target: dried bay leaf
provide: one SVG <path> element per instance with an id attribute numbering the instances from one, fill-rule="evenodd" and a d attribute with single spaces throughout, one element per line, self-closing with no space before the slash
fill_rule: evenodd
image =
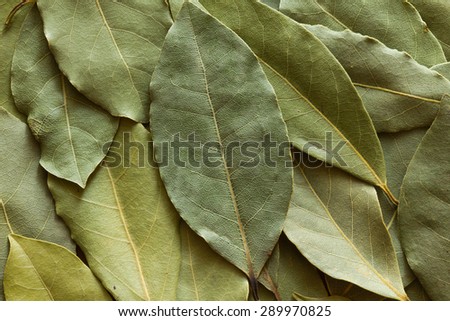
<path id="1" fill-rule="evenodd" d="M 349 281 L 359 286 L 382 296 L 405 301 L 407 297 L 404 292 L 399 269 L 393 246 L 388 232 L 383 222 L 375 188 L 353 177 L 338 169 L 323 166 L 311 168 L 311 164 L 304 163 L 295 171 L 294 192 L 284 230 L 286 234 L 308 260 L 325 273 L 335 278 Z"/>
<path id="2" fill-rule="evenodd" d="M 418 279 L 417 279 L 404 289 L 406 292 L 411 301 L 430 301 L 430 298 L 425 291 L 423 287 L 420 283 Z"/>
<path id="3" fill-rule="evenodd" d="M 181 263 L 177 295 L 177 300 L 204 301 L 225 301 L 230 300 L 245 301 L 249 294 L 249 288 L 247 279 L 244 273 L 228 262 L 212 250 L 204 240 L 193 232 L 185 223 L 180 224 L 181 242 Z"/>
<path id="4" fill-rule="evenodd" d="M 439 63 L 445 62 L 445 56 L 437 38 L 429 30 L 417 11 L 408 1 L 377 0 L 373 1 L 359 0 L 349 1 L 325 0 L 280 0 L 280 11 L 302 23 L 323 25 L 335 30 L 340 31 L 347 29 L 376 38 L 388 46 L 399 50 L 408 52 L 418 62 L 429 67 Z"/>
<path id="5" fill-rule="evenodd" d="M 449 80 L 450 80 L 450 62 L 446 62 L 448 63 L 444 63 L 433 66 L 431 69 L 438 72 Z"/>
<path id="6" fill-rule="evenodd" d="M 288 130 L 290 140 L 295 147 L 317 158 L 340 168 L 364 180 L 381 187 L 389 194 L 386 184 L 385 167 L 381 147 L 370 119 L 356 90 L 346 72 L 325 46 L 305 28 L 294 21 L 262 4 L 252 0 L 235 2 L 231 0 L 218 1 L 210 0 L 200 0 L 206 9 L 240 36 L 250 47 L 264 68 L 268 78 L 275 90 Z"/>
<path id="7" fill-rule="evenodd" d="M 44 31 L 52 51 L 60 68 L 70 81 L 80 92 L 115 116 L 127 117 L 140 122 L 148 122 L 148 110 L 150 103 L 148 88 L 153 70 L 158 60 L 164 38 L 172 22 L 168 6 L 164 0 L 126 2 L 110 1 L 89 1 L 39 0 L 38 6 L 44 22 Z"/>
<path id="8" fill-rule="evenodd" d="M 317 269 L 304 257 L 300 254 L 296 247 L 283 234 L 280 239 L 271 256 L 260 276 L 259 280 L 265 287 L 273 292 L 278 300 L 282 300 L 286 301 L 293 300 L 293 294 L 296 292 L 309 297 L 323 297 L 327 296 L 327 291 Z"/>
<path id="9" fill-rule="evenodd" d="M 318 25 L 305 25 L 306 28 L 322 41 L 344 67 L 358 91 L 373 122 L 377 132 L 395 132 L 409 130 L 420 127 L 427 127 L 431 125 L 440 107 L 440 102 L 443 96 L 450 93 L 450 82 L 439 74 L 418 63 L 407 54 L 387 47 L 376 39 L 358 34 L 349 30 L 341 31 L 334 31 L 326 27 Z"/>
<path id="10" fill-rule="evenodd" d="M 180 253 L 179 217 L 167 196 L 156 166 L 152 159 L 153 152 L 150 133 L 141 125 L 122 119 L 114 141 L 102 167 L 97 167 L 84 191 L 72 183 L 50 176 L 49 187 L 55 199 L 57 212 L 64 220 L 71 230 L 74 239 L 83 251 L 92 270 L 116 300 L 175 300 L 178 280 Z"/>
<path id="11" fill-rule="evenodd" d="M 172 142 L 177 138 L 184 140 L 193 135 L 195 139 L 191 150 L 183 148 L 177 156 L 172 150 L 168 158 L 168 165 L 160 167 L 161 176 L 172 201 L 182 217 L 195 232 L 206 240 L 214 250 L 247 274 L 255 294 L 256 280 L 278 239 L 284 222 L 292 189 L 292 169 L 286 167 L 286 162 L 290 162 L 290 156 L 271 149 L 267 156 L 261 145 L 268 134 L 277 147 L 287 141 L 286 129 L 274 93 L 253 53 L 239 37 L 215 19 L 191 3 L 185 3 L 167 36 L 158 66 L 155 70 L 150 87 L 152 97 L 151 114 L 151 127 L 158 159 L 163 158 L 162 144 Z M 242 143 L 256 144 L 250 157 L 242 152 Z M 214 162 L 202 153 L 209 148 L 214 150 Z M 237 143 L 239 148 L 229 148 Z M 272 163 L 266 162 L 269 155 Z"/>
<path id="12" fill-rule="evenodd" d="M 70 237 L 69 231 L 62 221 L 56 215 L 52 197 L 46 185 L 46 174 L 39 164 L 39 148 L 27 126 L 0 106 L 0 131 L 2 136 L 0 140 L 0 257 L 0 299 L 3 299 L 3 272 L 9 248 L 7 236 L 12 233 L 20 234 L 29 237 L 54 242 L 66 247 L 71 251 L 75 251 L 75 247 Z"/>
<path id="13" fill-rule="evenodd" d="M 427 25 L 427 27 L 437 38 L 446 56 L 447 60 L 450 60 L 450 33 L 448 32 L 450 29 L 450 2 L 446 1 L 427 0 L 408 0 L 416 8 Z"/>
<path id="14" fill-rule="evenodd" d="M 88 100 L 73 87 L 59 70 L 49 49 L 43 31 L 42 21 L 35 6 L 28 14 L 24 21 L 19 38 L 16 45 L 12 68 L 12 90 L 17 107 L 20 111 L 28 116 L 28 124 L 41 147 L 41 157 L 40 164 L 50 173 L 58 177 L 74 182 L 84 188 L 88 178 L 105 155 L 109 142 L 113 139 L 118 126 L 118 120 Z"/>
<path id="15" fill-rule="evenodd" d="M 11 91 L 10 75 L 11 63 L 16 42 L 19 36 L 22 22 L 31 6 L 27 6 L 23 8 L 15 14 L 13 20 L 6 26 L 5 21 L 9 13 L 17 4 L 18 0 L 5 0 L 0 3 L 0 55 L 2 62 L 0 65 L 0 106 L 6 109 L 12 114 L 23 121 L 25 121 L 26 117 L 16 109 Z"/>
<path id="16" fill-rule="evenodd" d="M 434 300 L 450 300 L 450 254 L 448 250 L 450 246 L 450 241 L 448 237 L 450 233 L 449 215 L 450 211 L 450 135 L 450 97 L 446 96 L 443 101 L 441 110 L 432 125 L 423 138 L 408 167 L 401 189 L 400 200 L 398 211 L 401 242 L 409 264 L 430 297 Z"/>
<path id="17" fill-rule="evenodd" d="M 88 267 L 74 254 L 65 248 L 53 243 L 28 238 L 13 234 L 9 236 L 10 251 L 6 265 L 4 283 L 6 299 L 16 301 L 66 301 L 111 300 L 110 296 Z"/>

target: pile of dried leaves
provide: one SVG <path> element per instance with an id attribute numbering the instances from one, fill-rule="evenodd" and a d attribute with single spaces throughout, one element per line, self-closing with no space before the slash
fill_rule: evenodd
<path id="1" fill-rule="evenodd" d="M 324 0 L 234 0 L 76 1 L 54 0 L 23 1 L 9 17 L 18 0 L 6 0 L 0 6 L 0 18 L 7 21 L 0 36 L 0 205 L 0 298 L 8 300 L 292 300 L 450 300 L 450 96 L 450 2 L 413 0 L 346 1 Z"/>

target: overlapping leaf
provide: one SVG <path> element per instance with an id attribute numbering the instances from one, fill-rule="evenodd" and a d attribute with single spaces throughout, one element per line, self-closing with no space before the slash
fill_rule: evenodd
<path id="1" fill-rule="evenodd" d="M 327 292 L 323 282 L 316 268 L 300 254 L 296 247 L 283 235 L 282 235 L 270 258 L 260 276 L 259 280 L 265 287 L 273 292 L 278 300 L 292 300 L 294 292 L 299 293 L 305 296 L 319 298 L 327 296 Z"/>
<path id="2" fill-rule="evenodd" d="M 448 63 L 444 63 L 433 66 L 431 69 L 436 71 L 438 72 L 449 80 L 450 80 L 450 62 L 446 62 Z"/>
<path id="3" fill-rule="evenodd" d="M 349 31 L 334 31 L 323 26 L 313 26 L 305 25 L 305 27 L 321 40 L 339 61 L 348 73 L 362 98 L 365 105 L 378 132 L 393 132 L 409 130 L 414 128 L 430 126 L 439 110 L 440 102 L 444 94 L 450 94 L 450 81 L 413 60 L 409 55 L 387 47 L 382 43 L 375 39 Z"/>
<path id="4" fill-rule="evenodd" d="M 419 12 L 423 20 L 426 22 L 427 26 L 433 33 L 437 38 L 446 56 L 447 60 L 450 60 L 450 33 L 447 31 L 450 30 L 450 2 L 446 1 L 426 0 L 410 0 L 410 3 L 414 5 Z"/>
<path id="5" fill-rule="evenodd" d="M 429 301 L 430 299 L 423 287 L 420 283 L 418 279 L 417 279 L 407 287 L 405 289 L 406 292 L 411 301 Z"/>
<path id="6" fill-rule="evenodd" d="M 362 0 L 347 1 L 327 0 L 281 0 L 280 5 L 281 11 L 301 23 L 318 24 L 340 31 L 347 29 L 379 39 L 389 47 L 408 52 L 415 59 L 420 63 L 429 67 L 445 61 L 444 53 L 438 41 L 423 21 L 415 8 L 407 1 L 377 0 L 370 1 Z"/>
<path id="7" fill-rule="evenodd" d="M 265 137 L 278 146 L 287 141 L 286 129 L 273 91 L 253 53 L 238 36 L 215 19 L 192 4 L 185 3 L 166 39 L 159 64 L 155 70 L 150 88 L 153 101 L 151 107 L 151 127 L 160 160 L 164 157 L 163 144 L 175 144 L 177 140 L 189 140 L 187 148 L 169 150 L 168 165 L 160 167 L 160 172 L 172 201 L 189 226 L 209 243 L 212 248 L 247 274 L 253 286 L 280 235 L 289 203 L 292 186 L 292 170 L 284 165 L 291 160 L 287 152 L 283 155 L 275 148 L 264 151 L 263 144 Z"/>
<path id="8" fill-rule="evenodd" d="M 398 211 L 401 241 L 409 264 L 430 297 L 436 300 L 450 300 L 450 254 L 448 250 L 450 246 L 449 234 L 450 228 L 449 214 L 450 210 L 450 194 L 449 190 L 450 182 L 450 97 L 446 97 L 443 101 L 442 107 L 435 121 L 425 135 L 409 165 L 402 185 Z"/>
<path id="9" fill-rule="evenodd" d="M 147 122 L 150 102 L 148 87 L 152 72 L 158 60 L 161 46 L 171 22 L 169 8 L 164 0 L 124 2 L 112 1 L 88 1 L 42 0 L 37 3 L 44 22 L 44 30 L 51 49 L 61 69 L 75 87 L 87 97 L 107 110 L 113 115 L 127 117 L 139 122 Z"/>
<path id="10" fill-rule="evenodd" d="M 302 26 L 285 16 L 256 1 L 239 1 L 227 0 L 223 1 L 203 0 L 201 2 L 207 10 L 238 34 L 251 48 L 263 66 L 268 78 L 275 90 L 283 116 L 288 128 L 289 138 L 296 147 L 319 159 L 323 160 L 387 190 L 385 179 L 385 168 L 381 148 L 371 121 L 350 79 L 342 67 L 322 43 Z"/>
<path id="11" fill-rule="evenodd" d="M 71 230 L 74 239 L 84 252 L 90 267 L 103 284 L 116 299 L 125 300 L 175 300 L 180 260 L 179 218 L 167 196 L 152 158 L 151 138 L 149 133 L 141 124 L 134 124 L 130 121 L 122 120 L 110 151 L 106 157 L 104 166 L 100 166 L 93 174 L 85 190 L 69 182 L 50 176 L 49 186 L 55 199 L 57 212 L 64 220 Z"/>
<path id="12" fill-rule="evenodd" d="M 5 296 L 7 300 L 34 301 L 75 301 L 98 300 L 111 300 L 110 296 L 88 267 L 74 254 L 65 248 L 53 243 L 31 239 L 13 234 L 9 236 L 10 252 L 5 269 Z"/>
<path id="13" fill-rule="evenodd" d="M 402 300 L 406 299 L 394 250 L 389 234 L 383 222 L 375 188 L 350 176 L 344 172 L 334 168 L 319 167 L 311 168 L 312 164 L 304 164 L 295 171 L 294 192 L 284 230 L 289 239 L 293 242 L 306 258 L 325 273 L 335 278 L 349 281 L 361 287 L 386 297 Z"/>
<path id="14" fill-rule="evenodd" d="M 17 3 L 17 0 L 8 0 L 0 2 L 0 55 L 2 62 L 0 65 L 0 106 L 7 110 L 15 116 L 24 121 L 27 118 L 17 110 L 15 106 L 11 91 L 10 77 L 11 61 L 13 56 L 15 44 L 19 35 L 22 22 L 26 15 L 30 7 L 25 7 L 15 15 L 13 20 L 10 21 L 8 25 L 4 23 L 9 13 Z"/>
<path id="15" fill-rule="evenodd" d="M 2 136 L 0 140 L 0 257 L 0 298 L 3 298 L 3 272 L 8 252 L 8 243 L 7 236 L 12 233 L 20 234 L 25 236 L 53 242 L 64 246 L 73 251 L 76 249 L 72 243 L 68 229 L 56 215 L 51 195 L 46 185 L 46 174 L 39 166 L 39 148 L 27 126 L 0 106 L 0 131 Z"/>
<path id="16" fill-rule="evenodd" d="M 84 188 L 89 176 L 104 157 L 109 143 L 114 137 L 119 122 L 76 91 L 59 70 L 49 49 L 43 32 L 42 21 L 35 6 L 25 18 L 17 44 L 14 56 L 12 70 L 12 90 L 18 110 L 28 115 L 28 123 L 35 137 L 40 143 L 42 153 L 40 163 L 49 172 L 54 175 L 74 182 Z"/>
<path id="17" fill-rule="evenodd" d="M 244 273 L 243 273 L 212 250 L 204 240 L 197 235 L 183 222 L 180 227 L 181 239 L 181 262 L 177 295 L 177 300 L 204 301 L 215 300 L 219 301 L 232 300 L 236 300 L 241 301 L 246 300 L 249 294 L 249 288 L 247 279 Z"/>

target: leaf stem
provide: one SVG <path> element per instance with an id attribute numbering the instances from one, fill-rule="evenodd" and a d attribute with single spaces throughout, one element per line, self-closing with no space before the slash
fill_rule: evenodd
<path id="1" fill-rule="evenodd" d="M 259 301 L 258 288 L 258 282 L 254 275 L 250 275 L 252 276 L 249 276 L 249 282 L 253 297 L 255 301 Z"/>

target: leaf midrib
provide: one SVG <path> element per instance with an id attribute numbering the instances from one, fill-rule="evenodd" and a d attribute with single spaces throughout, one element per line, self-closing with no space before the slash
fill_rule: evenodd
<path id="1" fill-rule="evenodd" d="M 103 22 L 105 27 L 106 28 L 115 47 L 118 54 L 126 69 L 131 83 L 134 90 L 138 97 L 140 97 L 138 89 L 136 87 L 132 77 L 130 69 L 122 54 L 122 53 L 113 35 L 111 27 L 110 27 L 102 8 L 99 2 L 99 0 L 96 0 L 96 5 Z"/>
<path id="2" fill-rule="evenodd" d="M 82 178 L 81 175 L 78 163 L 74 145 L 73 141 L 70 121 L 69 116 L 68 106 L 67 95 L 66 89 L 65 78 L 63 74 L 60 75 L 61 79 L 61 85 L 62 89 L 63 101 L 64 111 L 68 138 L 71 149 L 73 160 L 74 158 L 75 167 L 77 171 L 77 174 L 78 178 L 77 183 L 81 183 L 81 187 L 85 187 L 85 183 Z"/>
<path id="3" fill-rule="evenodd" d="M 34 264 L 33 262 L 26 251 L 23 249 L 22 245 L 13 238 L 13 236 L 12 235 L 10 240 L 12 239 L 20 248 L 31 264 L 34 271 L 39 280 L 43 287 L 46 291 L 52 301 L 56 301 L 55 300 L 50 290 L 45 283 L 37 269 L 36 269 Z"/>
<path id="4" fill-rule="evenodd" d="M 432 103 L 439 104 L 441 103 L 441 100 L 434 99 L 421 96 L 402 92 L 401 91 L 393 90 L 388 88 L 359 83 L 357 82 L 353 82 L 354 86 L 376 90 L 390 93 L 392 94 L 406 97 Z"/>
<path id="5" fill-rule="evenodd" d="M 116 201 L 118 211 L 126 236 L 131 247 L 134 258 L 138 269 L 139 275 L 144 292 L 146 300 L 150 300 L 150 296 L 143 272 L 142 266 L 138 252 L 130 233 L 125 217 L 121 203 L 115 184 L 114 180 L 111 173 L 111 169 L 107 166 L 106 168 L 111 185 L 115 201 Z"/>
<path id="6" fill-rule="evenodd" d="M 222 139 L 221 137 L 215 110 L 211 98 L 209 88 L 209 83 L 207 79 L 206 69 L 203 60 L 192 20 L 191 11 L 189 7 L 189 20 L 193 35 L 200 63 L 205 84 L 205 88 L 206 94 L 212 115 L 213 120 L 218 144 L 219 142 L 220 148 L 220 152 L 227 185 L 229 189 L 230 195 L 233 205 L 234 211 L 239 229 L 240 234 L 242 243 L 246 258 L 248 270 L 248 277 L 251 279 L 256 279 L 253 267 L 253 264 L 250 255 L 250 251 L 246 237 L 244 227 L 241 221 L 239 208 L 238 207 L 236 197 L 231 179 L 231 176 L 228 169 L 224 153 L 224 149 Z"/>
<path id="7" fill-rule="evenodd" d="M 348 142 L 348 146 L 352 149 L 357 156 L 369 170 L 372 175 L 378 183 L 378 186 L 382 187 L 387 185 L 378 175 L 363 156 L 359 152 L 355 147 L 344 135 L 329 119 L 329 118 L 324 115 L 312 102 L 298 91 L 293 84 L 265 61 L 260 57 L 256 56 L 260 62 L 261 62 L 271 70 L 285 82 L 298 96 L 309 104 L 317 114 L 319 114 L 338 134 L 344 141 Z"/>
<path id="8" fill-rule="evenodd" d="M 392 291 L 396 294 L 398 298 L 402 300 L 406 300 L 408 298 L 404 294 L 400 293 L 395 287 L 378 272 L 360 252 L 353 243 L 346 235 L 343 230 L 342 230 L 334 219 L 327 206 L 323 202 L 321 198 L 318 195 L 308 179 L 304 173 L 303 169 L 300 168 L 301 175 L 302 175 L 310 190 L 314 195 L 319 202 L 329 218 L 332 223 L 345 240 L 347 244 L 349 244 L 356 254 L 367 267 Z M 296 205 L 302 208 L 304 207 Z"/>

